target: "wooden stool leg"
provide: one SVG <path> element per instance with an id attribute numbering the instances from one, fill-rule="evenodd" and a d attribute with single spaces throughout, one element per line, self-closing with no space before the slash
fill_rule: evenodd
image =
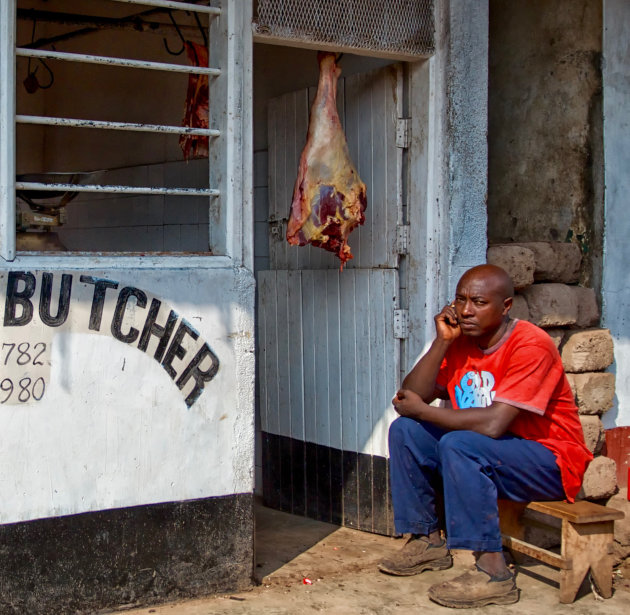
<path id="1" fill-rule="evenodd" d="M 612 558 L 609 554 L 610 546 L 613 539 L 612 528 L 614 523 L 610 522 L 583 524 L 575 524 L 563 519 L 562 532 L 562 557 L 573 564 L 569 570 L 562 570 L 560 574 L 560 603 L 570 603 L 574 601 L 578 590 L 588 571 L 592 568 L 594 580 L 603 597 L 610 597 L 612 593 Z"/>
<path id="2" fill-rule="evenodd" d="M 525 538 L 525 528 L 522 523 L 521 518 L 528 503 L 517 502 L 506 500 L 499 500 L 498 504 L 499 508 L 499 518 L 501 533 L 522 540 Z"/>
<path id="3" fill-rule="evenodd" d="M 612 521 L 599 524 L 601 533 L 599 542 L 600 546 L 598 552 L 599 558 L 591 562 L 591 569 L 594 582 L 598 591 L 604 599 L 612 597 L 612 574 L 613 564 L 612 545 L 614 538 L 614 526 Z"/>
<path id="4" fill-rule="evenodd" d="M 525 527 L 522 522 L 521 518 L 528 503 L 517 502 L 506 500 L 499 500 L 498 503 L 500 528 L 502 534 L 517 539 L 524 540 L 525 536 Z M 508 552 L 514 564 L 520 564 L 524 561 L 525 557 L 522 553 L 508 548 Z"/>

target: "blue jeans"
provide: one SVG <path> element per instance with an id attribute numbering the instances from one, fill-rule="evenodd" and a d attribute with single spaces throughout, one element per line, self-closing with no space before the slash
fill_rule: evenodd
<path id="1" fill-rule="evenodd" d="M 413 533 L 426 535 L 440 528 L 436 508 L 436 490 L 442 489 L 444 501 L 445 529 L 449 548 L 489 552 L 498 552 L 502 550 L 498 513 L 497 498 L 520 501 L 565 499 L 565 495 L 555 455 L 542 444 L 508 434 L 496 439 L 470 431 L 456 431 L 446 432 L 430 424 L 399 416 L 392 424 L 389 431 L 390 477 L 396 529 L 397 533 Z"/>

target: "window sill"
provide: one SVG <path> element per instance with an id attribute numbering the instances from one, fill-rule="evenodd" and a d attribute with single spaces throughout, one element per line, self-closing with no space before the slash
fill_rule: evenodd
<path id="1" fill-rule="evenodd" d="M 120 253 L 98 252 L 64 252 L 60 253 L 40 252 L 22 252 L 17 254 L 15 260 L 9 262 L 0 259 L 0 269 L 4 270 L 25 268 L 34 269 L 54 268 L 91 270 L 114 269 L 180 269 L 184 268 L 209 269 L 232 268 L 234 264 L 233 259 L 227 256 L 220 256 L 207 253 Z"/>

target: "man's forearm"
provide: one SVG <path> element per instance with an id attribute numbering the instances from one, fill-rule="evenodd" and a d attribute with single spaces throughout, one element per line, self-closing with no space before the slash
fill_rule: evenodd
<path id="1" fill-rule="evenodd" d="M 393 401 L 395 408 L 399 414 L 419 421 L 429 422 L 447 431 L 464 430 L 473 431 L 493 438 L 497 438 L 504 434 L 512 421 L 518 413 L 518 408 L 502 403 L 494 403 L 488 407 L 479 407 L 456 410 L 432 406 L 405 390 L 401 390 Z"/>
<path id="2" fill-rule="evenodd" d="M 436 338 L 427 352 L 416 364 L 402 382 L 402 388 L 410 389 L 419 395 L 424 401 L 429 402 L 433 400 L 436 381 L 442 361 L 450 344 L 443 340 Z"/>
<path id="3" fill-rule="evenodd" d="M 447 431 L 462 430 L 468 430 L 490 435 L 491 429 L 491 415 L 487 408 L 470 408 L 463 410 L 455 410 L 448 408 L 436 407 L 422 402 L 424 405 L 418 408 L 417 416 L 413 417 L 419 420 L 427 421 Z"/>

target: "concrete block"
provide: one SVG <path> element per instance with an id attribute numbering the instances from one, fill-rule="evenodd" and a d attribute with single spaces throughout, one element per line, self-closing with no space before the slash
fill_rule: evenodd
<path id="1" fill-rule="evenodd" d="M 533 251 L 520 245 L 505 244 L 490 247 L 487 252 L 487 263 L 501 267 L 509 274 L 513 282 L 515 290 L 520 290 L 534 283 L 535 260 Z"/>
<path id="2" fill-rule="evenodd" d="M 529 321 L 530 317 L 529 310 L 526 299 L 520 295 L 515 295 L 513 299 L 513 303 L 509 313 L 512 318 Z"/>
<path id="3" fill-rule="evenodd" d="M 554 327 L 572 325 L 577 322 L 578 314 L 578 307 L 575 295 L 569 291 L 567 285 L 552 283 L 535 284 L 523 290 L 522 293 L 527 302 L 530 316 L 530 321 L 542 327 Z"/>
<path id="4" fill-rule="evenodd" d="M 620 510 L 625 513 L 625 518 L 620 520 L 615 521 L 614 533 L 615 541 L 624 546 L 630 546 L 630 502 L 628 499 L 628 491 L 627 487 L 619 490 L 619 492 L 611 497 L 605 505 L 618 510 Z"/>
<path id="5" fill-rule="evenodd" d="M 534 273 L 534 280 L 540 282 L 544 281 L 566 283 L 573 283 L 578 282 L 581 262 L 581 251 L 577 244 L 561 242 L 529 242 L 515 244 L 533 251 L 536 265 Z"/>
<path id="6" fill-rule="evenodd" d="M 599 453 L 605 441 L 605 431 L 602 422 L 598 416 L 588 415 L 580 415 L 580 419 L 582 426 L 586 444 L 590 451 L 595 455 Z"/>
<path id="7" fill-rule="evenodd" d="M 585 474 L 580 492 L 577 499 L 597 500 L 607 498 L 611 496 L 617 492 L 616 467 L 615 461 L 605 456 L 599 456 L 594 458 L 588 467 Z"/>
<path id="8" fill-rule="evenodd" d="M 565 329 L 555 328 L 544 329 L 551 338 L 557 348 L 559 348 L 564 338 L 565 333 Z"/>
<path id="9" fill-rule="evenodd" d="M 601 415 L 612 407 L 615 390 L 615 374 L 604 372 L 587 372 L 585 373 L 568 373 L 567 377 L 573 391 L 580 414 L 589 415 Z"/>
<path id="10" fill-rule="evenodd" d="M 574 293 L 578 306 L 578 316 L 576 326 L 580 328 L 597 326 L 599 324 L 600 314 L 594 289 L 577 286 L 569 286 L 570 290 Z"/>
<path id="11" fill-rule="evenodd" d="M 605 370 L 614 360 L 613 347 L 613 341 L 608 329 L 586 329 L 566 332 L 561 351 L 562 360 L 566 372 L 575 373 Z"/>

